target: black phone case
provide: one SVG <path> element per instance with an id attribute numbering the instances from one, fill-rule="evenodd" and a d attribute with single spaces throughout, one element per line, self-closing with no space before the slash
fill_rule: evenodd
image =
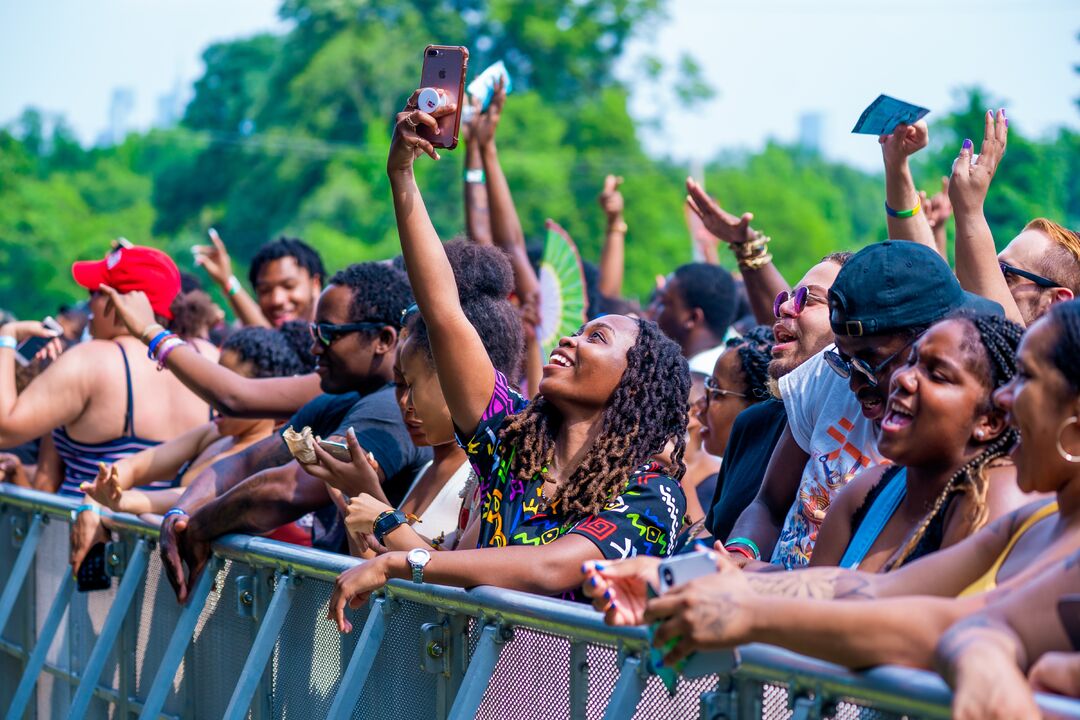
<path id="1" fill-rule="evenodd" d="M 77 589 L 81 592 L 86 592 L 111 588 L 111 577 L 106 573 L 105 550 L 105 543 L 99 542 L 90 549 L 80 567 L 77 576 Z"/>

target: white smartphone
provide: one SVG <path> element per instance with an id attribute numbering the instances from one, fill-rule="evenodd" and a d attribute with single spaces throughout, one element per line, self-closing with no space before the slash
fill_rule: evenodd
<path id="1" fill-rule="evenodd" d="M 690 553 L 680 554 L 662 561 L 658 569 L 659 581 L 659 586 L 656 590 L 657 595 L 662 595 L 675 587 L 700 577 L 716 573 L 717 554 L 711 550 L 702 550 Z"/>

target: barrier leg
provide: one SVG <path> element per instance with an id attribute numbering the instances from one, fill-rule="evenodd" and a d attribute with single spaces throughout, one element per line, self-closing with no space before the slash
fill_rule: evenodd
<path id="1" fill-rule="evenodd" d="M 69 573 L 65 573 L 63 579 L 47 615 L 43 626 L 36 640 L 35 646 L 28 660 L 6 716 L 6 720 L 20 720 L 32 695 L 37 679 L 69 603 L 75 584 L 73 576 Z"/>
<path id="2" fill-rule="evenodd" d="M 616 720 L 632 717 L 645 687 L 645 678 L 641 671 L 641 660 L 633 656 L 627 656 L 621 666 L 619 678 L 609 700 L 604 716 L 604 720 Z"/>
<path id="3" fill-rule="evenodd" d="M 40 514 L 35 514 L 22 544 L 8 580 L 0 597 L 0 634 L 4 630 L 14 608 L 16 600 L 28 573 L 39 542 L 43 524 Z"/>
<path id="4" fill-rule="evenodd" d="M 177 670 L 191 641 L 197 623 L 212 585 L 213 578 L 216 573 L 216 562 L 211 560 L 201 574 L 181 614 L 151 685 L 139 718 L 141 720 L 158 718 L 170 691 Z"/>
<path id="5" fill-rule="evenodd" d="M 125 617 L 138 589 L 143 584 L 143 578 L 148 562 L 148 544 L 145 538 L 140 538 L 128 562 L 112 606 L 108 613 L 100 634 L 82 674 L 80 682 L 67 717 L 71 720 L 77 720 L 85 717 L 87 709 L 109 654 L 117 638 Z"/>
<path id="6" fill-rule="evenodd" d="M 238 683 L 225 712 L 223 720 L 240 720 L 246 716 L 253 697 L 274 647 L 292 602 L 294 587 L 292 579 L 287 573 L 279 577 L 274 593 L 239 678 Z"/>
<path id="7" fill-rule="evenodd" d="M 339 687 L 327 716 L 328 720 L 350 717 L 354 708 L 362 693 L 368 675 L 380 648 L 385 633 L 387 597 L 378 597 L 372 601 L 372 606 L 348 665 L 339 683 Z"/>
<path id="8" fill-rule="evenodd" d="M 489 624 L 484 627 L 449 714 L 449 720 L 470 720 L 475 717 L 489 683 L 490 677 L 497 663 L 504 641 L 501 630 L 498 626 Z"/>

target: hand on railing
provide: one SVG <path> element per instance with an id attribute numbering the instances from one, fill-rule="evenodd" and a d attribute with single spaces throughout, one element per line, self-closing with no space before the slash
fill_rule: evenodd
<path id="1" fill-rule="evenodd" d="M 85 510 L 77 513 L 75 520 L 71 525 L 69 537 L 70 545 L 69 562 L 72 568 L 72 572 L 77 575 L 79 568 L 90 549 L 99 542 L 106 542 L 109 537 L 108 531 L 103 526 L 101 516 L 96 512 L 89 510 Z"/>
<path id="2" fill-rule="evenodd" d="M 159 536 L 160 556 L 168 579 L 181 604 L 186 603 L 191 589 L 195 581 L 204 568 L 211 555 L 211 539 L 201 537 L 197 532 L 190 529 L 191 521 L 187 515 L 174 514 L 163 518 Z"/>
<path id="3" fill-rule="evenodd" d="M 345 606 L 356 609 L 366 603 L 371 593 L 385 585 L 390 578 L 388 564 L 392 555 L 404 556 L 404 553 L 386 553 L 352 568 L 339 575 L 335 582 L 333 591 L 328 606 L 328 618 L 335 623 L 340 633 L 350 633 L 353 627 L 345 615 Z"/>
<path id="4" fill-rule="evenodd" d="M 653 647 L 663 648 L 674 639 L 677 643 L 663 658 L 664 665 L 670 667 L 696 651 L 730 648 L 748 641 L 754 605 L 764 600 L 755 594 L 741 569 L 725 553 L 717 556 L 717 572 L 674 587 L 665 594 L 647 602 L 644 617 L 646 623 L 660 623 L 653 637 Z"/>
<path id="5" fill-rule="evenodd" d="M 603 613 L 607 624 L 617 626 L 642 625 L 646 602 L 648 598 L 647 589 L 650 584 L 657 585 L 660 558 L 645 556 L 637 556 L 626 560 L 608 561 L 590 561 L 583 564 L 582 569 L 585 579 L 582 587 L 585 596 L 592 598 L 593 607 Z"/>
<path id="6" fill-rule="evenodd" d="M 118 465 L 114 464 L 110 466 L 99 462 L 97 476 L 94 481 L 81 483 L 79 488 L 100 504 L 114 511 L 118 510 L 123 491 L 120 482 L 120 475 Z"/>

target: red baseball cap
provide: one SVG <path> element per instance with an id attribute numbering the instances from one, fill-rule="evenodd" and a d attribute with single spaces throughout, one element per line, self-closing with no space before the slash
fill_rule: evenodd
<path id="1" fill-rule="evenodd" d="M 102 261 L 77 261 L 72 266 L 72 275 L 77 284 L 93 292 L 103 283 L 122 293 L 140 290 L 146 294 L 155 313 L 167 319 L 172 319 L 171 304 L 181 288 L 180 274 L 175 262 L 165 253 L 157 249 L 143 246 L 114 248 Z"/>

